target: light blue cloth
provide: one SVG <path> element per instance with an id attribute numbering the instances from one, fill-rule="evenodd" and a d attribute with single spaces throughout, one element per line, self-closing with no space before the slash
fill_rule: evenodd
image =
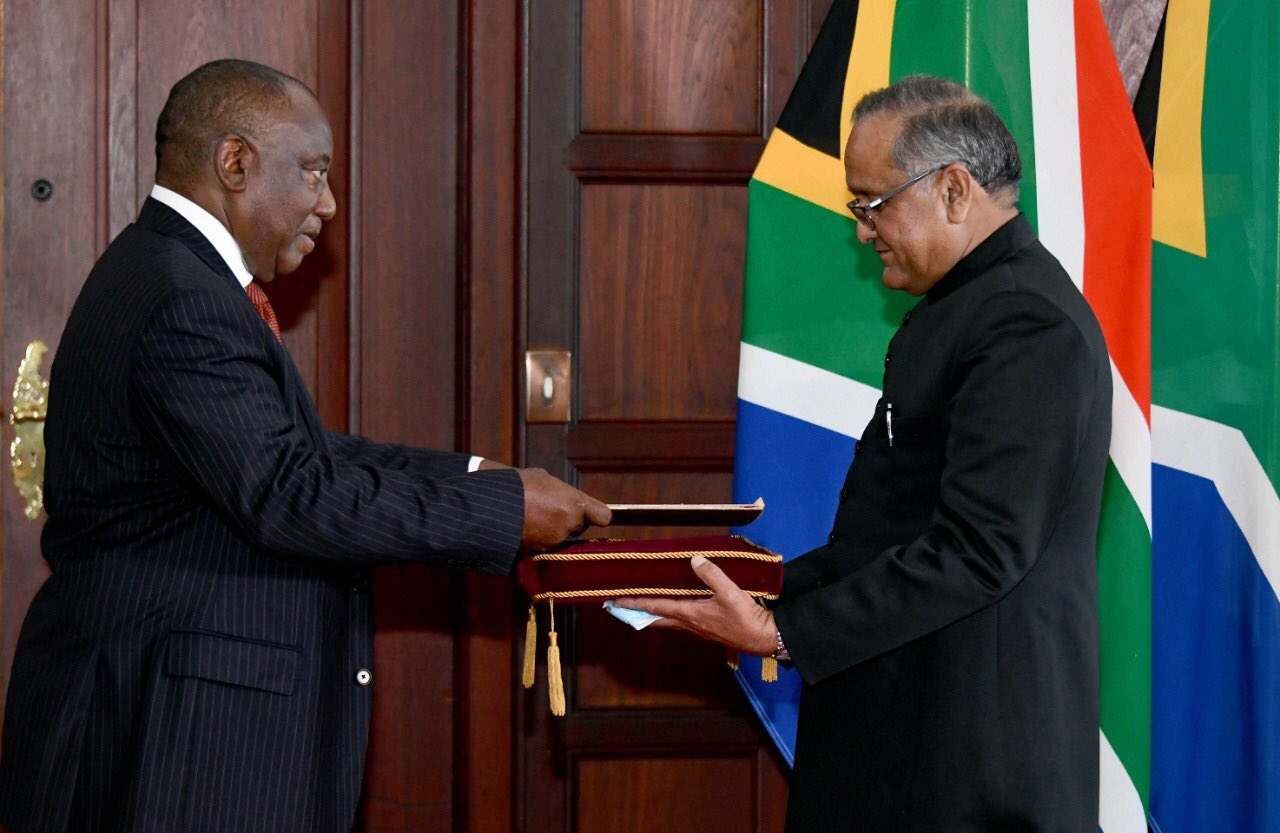
<path id="1" fill-rule="evenodd" d="M 637 630 L 641 630 L 663 617 L 647 612 L 619 606 L 610 601 L 606 601 L 602 606 L 614 616 Z"/>

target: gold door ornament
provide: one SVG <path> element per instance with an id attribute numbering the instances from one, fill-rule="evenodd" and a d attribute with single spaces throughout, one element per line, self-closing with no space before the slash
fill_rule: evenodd
<path id="1" fill-rule="evenodd" d="M 40 367 L 48 348 L 42 341 L 37 340 L 30 343 L 20 364 L 13 394 L 13 406 L 9 419 L 14 428 L 15 438 L 9 447 L 15 485 L 25 502 L 24 513 L 29 520 L 36 520 L 43 507 L 43 484 L 45 457 L 43 430 L 46 415 L 49 384 L 40 375 Z"/>

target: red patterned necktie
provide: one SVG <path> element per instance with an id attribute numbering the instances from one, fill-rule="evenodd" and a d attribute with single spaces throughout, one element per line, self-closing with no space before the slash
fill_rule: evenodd
<path id="1" fill-rule="evenodd" d="M 255 281 L 251 281 L 246 287 L 246 291 L 258 314 L 269 327 L 278 340 L 282 343 L 281 333 L 275 312 L 266 294 Z"/>

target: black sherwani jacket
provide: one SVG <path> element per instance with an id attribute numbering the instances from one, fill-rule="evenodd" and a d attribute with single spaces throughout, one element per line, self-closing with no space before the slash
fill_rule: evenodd
<path id="1" fill-rule="evenodd" d="M 52 367 L 47 424 L 46 523 L 41 547 L 53 573 L 35 598 L 21 632 L 6 704 L 0 774 L 0 822 L 18 833 L 184 831 L 346 832 L 351 828 L 362 777 L 370 711 L 373 636 L 367 573 L 373 563 L 415 561 L 506 573 L 517 552 L 523 519 L 523 489 L 515 470 L 466 473 L 468 457 L 382 444 L 324 431 L 296 368 L 211 244 L 179 214 L 150 199 L 135 222 L 114 241 L 94 267 L 71 313 Z"/>
<path id="2" fill-rule="evenodd" d="M 882 397 L 859 442 L 827 545 L 789 563 L 775 619 L 804 682 L 787 830 L 791 833 L 862 831 L 869 833 L 1096 833 L 1098 800 L 1098 649 L 1095 544 L 1111 428 L 1111 370 L 1103 337 L 1091 309 L 1056 260 L 1040 245 L 1025 218 L 1019 214 L 958 263 L 907 316 L 888 346 Z"/>

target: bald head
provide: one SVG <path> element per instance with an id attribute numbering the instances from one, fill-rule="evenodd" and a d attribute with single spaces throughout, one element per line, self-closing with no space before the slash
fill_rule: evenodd
<path id="1" fill-rule="evenodd" d="M 212 169 L 215 149 L 221 138 L 233 134 L 254 140 L 268 127 L 287 115 L 292 107 L 291 86 L 311 94 L 310 90 L 298 80 L 267 66 L 246 60 L 224 59 L 202 65 L 178 81 L 172 88 L 157 123 L 156 133 L 157 179 L 161 184 L 184 185 L 196 181 Z"/>

